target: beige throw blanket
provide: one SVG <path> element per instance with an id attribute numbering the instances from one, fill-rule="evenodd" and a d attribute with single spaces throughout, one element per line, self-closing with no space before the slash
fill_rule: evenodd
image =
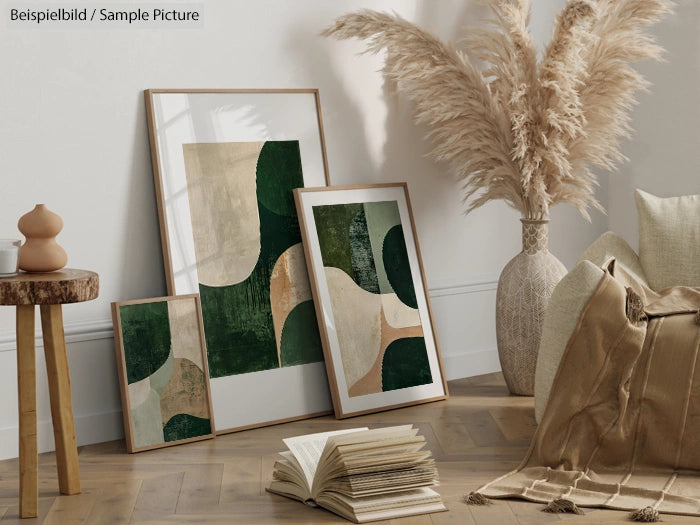
<path id="1" fill-rule="evenodd" d="M 546 503 L 561 499 L 583 506 L 630 510 L 643 509 L 675 514 L 700 515 L 700 316 L 700 288 L 679 287 L 667 289 L 658 294 L 640 285 L 620 269 L 615 270 L 613 260 L 584 310 L 565 351 L 553 385 L 548 403 L 527 455 L 517 469 L 481 487 L 477 492 L 491 498 L 516 497 Z"/>

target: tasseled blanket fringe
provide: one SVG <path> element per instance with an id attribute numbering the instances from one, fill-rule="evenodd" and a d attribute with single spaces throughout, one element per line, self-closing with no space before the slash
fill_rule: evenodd
<path id="1" fill-rule="evenodd" d="M 579 509 L 574 502 L 566 499 L 557 499 L 550 502 L 547 506 L 542 509 L 544 512 L 555 513 L 569 513 L 581 515 L 585 513 Z"/>
<path id="2" fill-rule="evenodd" d="M 633 512 L 629 516 L 631 520 L 638 522 L 660 522 L 659 511 L 650 506 L 644 508 L 637 511 Z"/>
<path id="3" fill-rule="evenodd" d="M 493 502 L 483 495 L 478 492 L 472 491 L 465 497 L 465 503 L 471 505 L 489 505 Z"/>
<path id="4" fill-rule="evenodd" d="M 554 513 L 568 513 L 572 514 L 583 515 L 584 513 L 573 501 L 561 498 L 550 501 L 542 510 L 543 512 Z M 655 508 L 649 506 L 633 512 L 629 514 L 629 519 L 633 521 L 652 523 L 661 521 L 659 513 Z M 491 500 L 478 492 L 472 490 L 465 498 L 465 503 L 469 505 L 489 505 L 493 503 Z"/>

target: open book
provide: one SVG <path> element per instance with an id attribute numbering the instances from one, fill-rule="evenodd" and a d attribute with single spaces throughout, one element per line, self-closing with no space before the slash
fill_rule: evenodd
<path id="1" fill-rule="evenodd" d="M 424 449 L 425 439 L 410 425 L 371 429 L 363 428 L 328 432 L 288 438 L 283 440 L 289 450 L 279 453 L 283 457 L 274 464 L 273 480 L 268 491 L 298 500 L 312 506 L 319 506 L 357 523 L 389 519 L 446 510 L 438 493 L 428 487 L 438 485 L 438 472 L 430 452 Z"/>

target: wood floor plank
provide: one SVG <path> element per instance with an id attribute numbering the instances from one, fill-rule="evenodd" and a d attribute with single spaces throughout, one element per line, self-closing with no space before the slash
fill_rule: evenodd
<path id="1" fill-rule="evenodd" d="M 334 514 L 264 491 L 271 481 L 274 463 L 286 437 L 336 429 L 385 426 L 410 423 L 419 427 L 436 459 L 441 483 L 437 489 L 450 511 L 375 523 L 374 525 L 537 525 L 557 522 L 620 525 L 629 523 L 626 512 L 584 509 L 585 515 L 543 514 L 540 504 L 514 500 L 498 500 L 485 508 L 464 504 L 464 495 L 517 467 L 525 457 L 534 428 L 534 398 L 509 394 L 500 373 L 449 382 L 451 396 L 448 400 L 340 420 L 331 415 L 217 436 L 213 439 L 128 455 L 123 439 L 79 448 L 82 495 L 59 496 L 55 453 L 39 454 L 39 520 L 20 520 L 18 516 L 18 463 L 16 459 L 0 461 L 0 524 L 85 525 L 158 525 L 175 524 L 232 525 L 328 525 L 349 523 Z M 698 518 L 663 515 L 663 523 L 695 525 Z"/>
<path id="2" fill-rule="evenodd" d="M 232 459 L 224 464 L 221 487 L 220 498 L 220 503 L 228 503 L 238 501 L 245 501 L 261 495 L 262 485 L 262 457 L 254 456 L 256 457 L 236 457 Z"/>
<path id="3" fill-rule="evenodd" d="M 91 525 L 125 525 L 129 523 L 139 493 L 142 485 L 142 480 L 128 480 L 122 481 L 112 482 L 100 489 L 97 494 L 97 498 L 93 507 L 85 523 Z M 68 503 L 72 500 L 67 499 Z"/>
<path id="4" fill-rule="evenodd" d="M 88 523 L 87 520 L 97 501 L 99 490 L 93 490 L 87 489 L 78 494 L 67 497 L 56 497 L 42 525 L 83 525 Z"/>
<path id="5" fill-rule="evenodd" d="M 186 472 L 182 471 L 163 476 L 155 477 L 144 480 L 135 503 L 133 512 L 131 518 L 131 523 L 141 522 L 160 518 L 171 515 L 175 513 L 185 473 Z"/>
<path id="6" fill-rule="evenodd" d="M 541 525 L 560 522 L 562 514 L 551 513 L 543 512 L 544 505 L 536 503 L 519 500 L 508 500 L 502 502 L 509 506 L 512 512 L 517 519 L 520 525 Z"/>
<path id="7" fill-rule="evenodd" d="M 430 515 L 420 515 L 416 516 L 411 516 L 403 518 L 389 520 L 389 525 L 432 525 L 432 523 Z"/>
<path id="8" fill-rule="evenodd" d="M 461 494 L 457 495 L 456 494 L 446 495 L 441 491 L 443 502 L 449 511 L 430 514 L 430 517 L 432 525 L 477 525 L 468 507 L 464 502 L 464 498 Z"/>
<path id="9" fill-rule="evenodd" d="M 45 519 L 49 511 L 53 504 L 55 498 L 49 498 L 43 497 L 38 499 L 38 516 L 34 519 L 20 518 L 18 505 L 8 508 L 6 512 L 0 520 L 1 525 L 28 525 L 34 523 L 42 524 Z"/>
<path id="10" fill-rule="evenodd" d="M 447 455 L 466 453 L 471 450 L 476 446 L 468 430 L 467 425 L 459 420 L 449 419 L 451 420 L 441 420 L 436 423 L 437 432 L 437 438 L 441 444 L 442 448 Z"/>
<path id="11" fill-rule="evenodd" d="M 515 442 L 529 442 L 535 432 L 537 425 L 535 420 L 533 411 L 526 407 L 507 407 L 490 408 L 489 412 L 507 440 Z"/>
<path id="12" fill-rule="evenodd" d="M 510 506 L 503 502 L 497 502 L 489 505 L 467 505 L 475 522 L 479 524 L 520 525 L 518 519 L 513 513 Z"/>
<path id="13" fill-rule="evenodd" d="M 185 471 L 176 508 L 176 513 L 190 514 L 204 512 L 219 504 L 220 499 L 221 485 L 223 474 L 223 464 L 205 464 L 191 467 Z"/>
<path id="14" fill-rule="evenodd" d="M 488 410 L 484 409 L 482 410 L 469 411 L 464 414 L 464 423 L 474 443 L 478 446 L 493 446 L 499 444 L 508 442 L 507 438 L 503 434 Z"/>
<path id="15" fill-rule="evenodd" d="M 604 509 L 583 509 L 584 515 L 559 514 L 562 518 L 562 525 L 581 525 L 585 524 L 608 525 L 629 525 L 633 522 L 628 518 L 629 512 Z M 665 524 L 680 525 L 686 525 L 697 524 L 699 520 L 697 517 L 662 514 L 660 518 L 661 523 Z"/>

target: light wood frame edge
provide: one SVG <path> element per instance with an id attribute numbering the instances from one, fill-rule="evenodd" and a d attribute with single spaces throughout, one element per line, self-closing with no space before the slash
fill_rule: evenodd
<path id="1" fill-rule="evenodd" d="M 217 434 L 215 424 L 205 341 L 199 294 L 186 294 L 184 295 L 168 296 L 112 302 L 111 305 L 116 355 L 117 367 L 122 405 L 122 412 L 127 449 L 128 453 L 133 453 L 156 449 L 214 438 Z M 145 304 L 157 302 L 168 302 L 183 299 L 194 299 L 199 330 L 200 348 L 202 356 L 205 390 L 210 418 L 211 432 L 205 435 L 141 447 L 134 446 L 134 440 L 133 427 L 131 419 L 131 406 L 128 399 L 128 385 L 126 375 L 126 366 L 121 325 L 120 307 L 124 306 Z"/>
<path id="2" fill-rule="evenodd" d="M 310 94 L 314 96 L 325 180 L 327 187 L 331 184 L 323 124 L 319 90 L 315 88 L 295 88 L 285 89 L 281 88 L 257 89 L 219 89 L 193 88 L 187 89 L 166 88 L 162 89 L 144 89 L 145 106 L 152 168 L 153 173 L 158 217 L 167 294 L 173 297 L 176 293 L 170 249 L 169 232 L 164 200 L 162 166 L 160 155 L 157 142 L 155 114 L 153 106 L 153 95 L 160 94 L 242 94 L 246 93 L 295 94 Z"/>
<path id="3" fill-rule="evenodd" d="M 295 202 L 302 236 L 302 240 L 319 330 L 321 335 L 323 352 L 335 415 L 336 419 L 341 419 L 443 400 L 449 398 L 449 392 L 439 345 L 423 264 L 407 183 L 402 181 L 397 183 L 382 183 L 304 188 L 294 189 Z M 444 395 L 429 398 L 353 412 L 344 412 L 340 403 L 337 384 L 324 313 L 318 291 L 318 280 L 312 260 L 309 244 L 308 224 L 303 210 L 302 193 L 339 191 L 363 189 L 399 187 L 403 188 L 406 201 L 420 275 L 426 302 L 428 315 L 434 342 Z"/>
<path id="4" fill-rule="evenodd" d="M 169 233 L 165 212 L 160 154 L 157 145 L 155 114 L 153 110 L 153 95 L 165 93 L 199 93 L 203 94 L 218 93 L 229 94 L 242 93 L 286 93 L 313 94 L 315 103 L 325 183 L 330 186 L 331 182 L 324 131 L 319 88 L 259 88 L 255 89 L 221 88 L 189 88 L 185 89 L 173 88 L 152 88 L 144 90 L 144 94 L 149 141 L 153 172 L 163 260 L 167 292 L 168 296 L 176 296 L 170 251 Z M 270 421 L 220 430 L 216 430 L 216 435 L 222 435 L 257 428 L 328 415 L 332 411 L 324 411 L 315 413 L 306 414 Z"/>

